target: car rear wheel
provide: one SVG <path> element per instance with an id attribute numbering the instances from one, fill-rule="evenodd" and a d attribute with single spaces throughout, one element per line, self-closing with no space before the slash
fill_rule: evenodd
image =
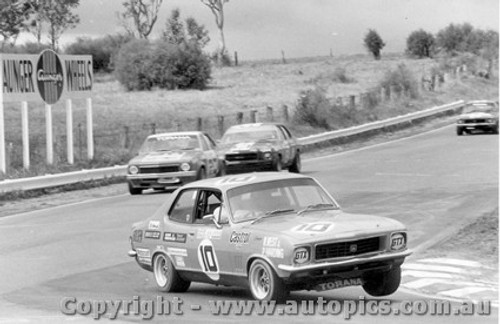
<path id="1" fill-rule="evenodd" d="M 300 173 L 301 169 L 301 163 L 300 152 L 297 152 L 292 165 L 289 167 L 289 171 L 295 173 Z"/>
<path id="2" fill-rule="evenodd" d="M 400 266 L 394 266 L 391 270 L 384 272 L 377 272 L 369 275 L 365 277 L 365 282 L 362 287 L 369 295 L 378 297 L 381 296 L 386 296 L 391 294 L 395 292 L 398 288 L 400 284 L 401 278 L 401 270 Z"/>
<path id="3" fill-rule="evenodd" d="M 249 284 L 252 295 L 254 299 L 268 301 L 273 300 L 280 301 L 284 299 L 287 293 L 286 288 L 282 280 L 277 275 L 274 270 L 270 267 L 268 263 L 263 260 L 257 259 L 252 262 L 249 274 Z"/>
<path id="4" fill-rule="evenodd" d="M 132 195 L 138 195 L 142 193 L 142 189 L 140 188 L 134 188 L 130 183 L 128 184 L 129 192 Z"/>
<path id="5" fill-rule="evenodd" d="M 461 136 L 463 133 L 463 128 L 459 127 L 457 127 L 456 132 L 458 136 Z"/>
<path id="6" fill-rule="evenodd" d="M 186 292 L 190 285 L 190 281 L 186 281 L 179 276 L 171 261 L 168 257 L 161 253 L 160 253 L 155 256 L 153 263 L 153 271 L 156 283 L 160 291 L 165 292 Z"/>

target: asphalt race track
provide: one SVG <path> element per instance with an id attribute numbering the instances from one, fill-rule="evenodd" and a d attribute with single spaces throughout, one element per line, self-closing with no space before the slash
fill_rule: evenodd
<path id="1" fill-rule="evenodd" d="M 154 316 L 153 322 L 257 322 L 261 321 L 286 322 L 344 322 L 342 315 L 274 315 L 272 319 L 265 316 L 212 315 L 208 305 L 208 300 L 250 300 L 250 294 L 242 288 L 217 287 L 203 284 L 193 284 L 187 294 L 159 294 L 156 290 L 152 274 L 141 269 L 126 255 L 129 248 L 128 238 L 131 224 L 150 216 L 169 195 L 164 193 L 147 192 L 139 196 L 124 195 L 0 218 L 0 323 L 63 323 L 96 322 L 91 316 L 69 316 L 61 313 L 60 304 L 64 297 L 73 297 L 77 300 L 131 300 L 135 297 L 154 300 L 159 296 L 167 300 L 177 297 L 182 298 L 184 315 Z M 492 211 L 498 204 L 498 135 L 480 135 L 456 136 L 454 128 L 448 127 L 442 129 L 410 138 L 345 153 L 303 161 L 303 173 L 317 178 L 336 198 L 346 211 L 368 213 L 394 218 L 406 224 L 409 229 L 410 248 L 422 249 L 486 212 Z M 345 322 L 354 323 L 498 323 L 498 310 L 493 307 L 491 316 L 447 316 L 357 315 Z M 355 301 L 360 308 L 360 303 L 376 299 L 365 294 L 361 288 L 355 287 L 323 292 L 293 292 L 289 298 L 296 301 L 315 300 L 321 296 L 326 300 Z M 401 290 L 388 298 L 396 305 L 405 300 L 418 301 L 426 298 Z M 116 322 L 140 321 L 142 317 L 119 314 Z M 201 309 L 190 309 L 193 304 L 200 305 Z"/>

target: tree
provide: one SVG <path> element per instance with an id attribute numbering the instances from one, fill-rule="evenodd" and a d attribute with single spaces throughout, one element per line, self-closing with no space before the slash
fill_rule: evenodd
<path id="1" fill-rule="evenodd" d="M 205 28 L 204 25 L 199 25 L 197 21 L 194 18 L 190 17 L 186 19 L 186 30 L 188 38 L 188 41 L 194 43 L 198 44 L 201 48 L 205 47 L 206 45 L 210 40 L 209 35 L 208 37 L 208 32 Z"/>
<path id="2" fill-rule="evenodd" d="M 439 31 L 436 38 L 436 42 L 439 48 L 446 52 L 446 53 L 455 54 L 459 52 L 468 52 L 478 54 L 482 46 L 482 42 L 481 31 L 476 31 L 468 22 L 461 25 L 450 24 L 445 28 Z"/>
<path id="3" fill-rule="evenodd" d="M 125 12 L 121 14 L 120 19 L 121 17 L 122 24 L 129 33 L 133 33 L 126 23 L 130 18 L 133 22 L 135 33 L 136 31 L 140 39 L 147 39 L 151 32 L 157 20 L 159 9 L 163 0 L 128 0 L 122 4 L 125 8 Z"/>
<path id="4" fill-rule="evenodd" d="M 179 45 L 183 43 L 188 43 L 204 48 L 210 39 L 208 36 L 208 32 L 203 25 L 199 25 L 197 21 L 194 18 L 190 17 L 185 20 L 185 24 L 180 21 L 180 13 L 179 9 L 173 9 L 166 23 L 165 29 L 163 33 L 163 39 L 172 44 Z"/>
<path id="5" fill-rule="evenodd" d="M 371 54 L 372 53 L 375 59 L 378 60 L 380 59 L 380 52 L 382 48 L 386 45 L 376 31 L 372 29 L 371 28 L 365 36 L 364 41 L 365 46 L 368 50 Z"/>
<path id="6" fill-rule="evenodd" d="M 165 30 L 163 33 L 163 37 L 167 42 L 178 45 L 185 41 L 186 36 L 184 30 L 184 26 L 180 19 L 180 12 L 178 8 L 172 10 L 170 16 L 166 22 Z"/>
<path id="7" fill-rule="evenodd" d="M 435 40 L 434 36 L 430 33 L 426 32 L 422 29 L 420 29 L 411 33 L 407 40 L 407 48 L 406 50 L 408 54 L 416 56 L 419 58 L 428 57 L 432 57 L 432 51 L 434 46 Z"/>
<path id="8" fill-rule="evenodd" d="M 48 26 L 49 38 L 53 51 L 58 49 L 58 42 L 60 37 L 67 29 L 74 28 L 81 21 L 78 15 L 71 11 L 79 6 L 79 0 L 42 0 L 39 4 L 39 12 L 42 16 L 41 20 L 47 22 Z"/>
<path id="9" fill-rule="evenodd" d="M 226 47 L 223 28 L 224 28 L 224 4 L 230 1 L 228 0 L 201 0 L 202 3 L 209 7 L 213 14 L 214 15 L 217 27 L 219 30 L 220 41 L 219 45 L 218 54 L 219 59 L 222 59 L 226 55 L 227 55 L 226 51 Z"/>
<path id="10" fill-rule="evenodd" d="M 2 38 L 2 48 L 6 43 L 11 42 L 12 47 L 14 45 L 20 32 L 26 28 L 26 24 L 31 14 L 34 13 L 33 7 L 30 1 L 26 0 L 0 0 L 0 35 Z"/>

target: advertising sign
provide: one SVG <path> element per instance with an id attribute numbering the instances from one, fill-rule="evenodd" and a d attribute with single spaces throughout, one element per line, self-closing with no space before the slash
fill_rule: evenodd
<path id="1" fill-rule="evenodd" d="M 0 63 L 1 65 L 3 102 L 11 102 L 30 101 L 43 102 L 50 105 L 54 104 L 61 99 L 74 98 L 87 98 L 91 96 L 93 81 L 92 56 L 88 55 L 59 55 L 51 50 L 45 50 L 39 55 L 7 54 L 0 54 Z"/>

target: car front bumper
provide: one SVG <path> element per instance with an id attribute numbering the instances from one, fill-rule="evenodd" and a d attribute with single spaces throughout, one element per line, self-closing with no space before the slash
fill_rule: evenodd
<path id="1" fill-rule="evenodd" d="M 493 130 L 497 128 L 499 124 L 495 123 L 462 123 L 456 125 L 457 127 L 465 130 Z"/>
<path id="2" fill-rule="evenodd" d="M 400 252 L 379 254 L 373 255 L 355 257 L 345 260 L 321 262 L 322 263 L 315 263 L 299 266 L 280 264 L 277 266 L 279 275 L 286 283 L 295 289 L 308 289 L 320 283 L 325 282 L 334 278 L 363 278 L 367 274 L 379 271 L 387 271 L 402 264 L 407 256 L 411 255 L 412 250 L 405 250 Z"/>
<path id="3" fill-rule="evenodd" d="M 197 178 L 197 173 L 196 169 L 191 171 L 184 171 L 164 173 L 153 173 L 143 174 L 127 175 L 127 181 L 133 188 L 150 189 L 148 188 L 169 189 L 174 189 L 183 185 L 184 184 L 195 181 Z"/>
<path id="4" fill-rule="evenodd" d="M 231 173 L 236 173 L 256 171 L 268 171 L 272 169 L 273 164 L 272 160 L 260 160 L 238 161 L 227 161 L 226 159 L 225 163 L 226 173 L 230 174 Z"/>

